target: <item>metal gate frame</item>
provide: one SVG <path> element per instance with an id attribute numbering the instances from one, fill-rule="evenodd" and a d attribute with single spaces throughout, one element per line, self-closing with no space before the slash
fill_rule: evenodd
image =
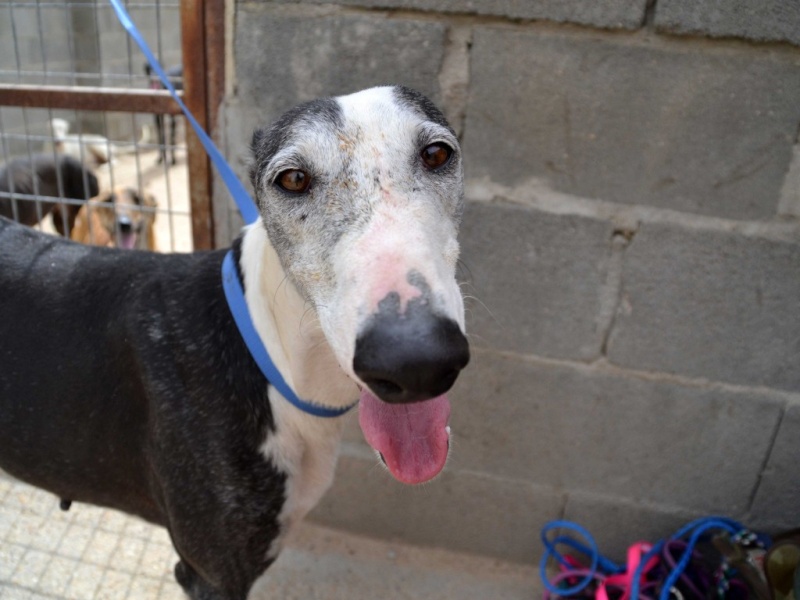
<path id="1" fill-rule="evenodd" d="M 203 128 L 213 136 L 217 125 L 217 111 L 223 100 L 225 80 L 225 0 L 180 0 L 184 90 L 177 92 Z M 181 109 L 166 90 L 108 88 L 104 87 L 0 84 L 0 106 L 85 110 L 178 115 L 182 114 Z M 210 160 L 192 128 L 186 126 L 186 139 L 193 245 L 195 250 L 213 249 L 214 243 L 212 169 Z"/>

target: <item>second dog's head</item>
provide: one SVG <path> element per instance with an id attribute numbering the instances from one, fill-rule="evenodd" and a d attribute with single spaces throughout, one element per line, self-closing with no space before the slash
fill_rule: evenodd
<path id="1" fill-rule="evenodd" d="M 363 432 L 398 479 L 412 483 L 427 480 L 440 471 L 447 453 L 449 405 L 444 395 L 470 358 L 464 331 L 464 305 L 454 274 L 459 251 L 456 237 L 463 207 L 463 177 L 461 153 L 457 138 L 440 111 L 423 96 L 405 87 L 380 87 L 347 96 L 310 102 L 291 110 L 267 130 L 255 132 L 253 143 L 255 162 L 251 176 L 266 230 L 289 278 L 317 311 L 322 328 L 343 370 L 362 387 L 360 414 Z M 430 438 L 424 443 L 399 441 L 403 427 L 414 431 L 412 436 Z"/>
<path id="2" fill-rule="evenodd" d="M 102 192 L 80 208 L 71 236 L 73 240 L 92 245 L 117 247 L 125 249 L 140 249 L 155 250 L 153 226 L 155 219 L 156 202 L 153 196 L 145 193 L 141 194 L 134 188 L 119 186 L 114 189 Z"/>

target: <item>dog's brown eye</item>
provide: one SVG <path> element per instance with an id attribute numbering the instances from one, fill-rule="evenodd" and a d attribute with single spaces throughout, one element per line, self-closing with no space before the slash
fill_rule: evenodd
<path id="1" fill-rule="evenodd" d="M 434 143 L 424 148 L 421 154 L 422 159 L 425 165 L 430 169 L 435 170 L 443 166 L 448 163 L 452 155 L 453 151 L 450 147 L 442 143 Z"/>
<path id="2" fill-rule="evenodd" d="M 290 169 L 279 174 L 276 182 L 279 187 L 286 191 L 296 193 L 302 193 L 307 190 L 311 182 L 310 176 L 304 171 L 297 169 Z"/>

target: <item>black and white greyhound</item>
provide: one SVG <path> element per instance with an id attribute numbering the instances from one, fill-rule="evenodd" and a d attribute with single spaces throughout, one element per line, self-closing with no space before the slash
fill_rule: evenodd
<path id="1" fill-rule="evenodd" d="M 61 500 L 91 503 L 126 511 L 167 528 L 180 559 L 174 574 L 191 599 L 243 599 L 278 554 L 284 534 L 316 504 L 332 482 L 344 420 L 314 416 L 289 403 L 261 373 L 237 328 L 222 289 L 220 270 L 227 250 L 166 255 L 79 245 L 0 219 L 0 467 L 20 479 L 55 493 Z M 365 437 L 395 478 L 410 485 L 432 479 L 443 469 L 449 450 L 449 403 L 445 394 L 470 358 L 464 331 L 464 305 L 454 274 L 459 250 L 456 236 L 463 207 L 462 158 L 456 137 L 439 110 L 423 96 L 405 87 L 379 87 L 346 96 L 309 102 L 289 111 L 268 129 L 254 133 L 252 179 L 261 218 L 245 229 L 231 250 L 254 328 L 285 382 L 301 398 L 335 412 L 359 401 L 359 419 Z"/>

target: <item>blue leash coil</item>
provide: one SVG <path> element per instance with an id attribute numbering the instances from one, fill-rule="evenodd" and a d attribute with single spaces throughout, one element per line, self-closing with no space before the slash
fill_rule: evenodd
<path id="1" fill-rule="evenodd" d="M 553 596 L 566 597 L 579 594 L 600 577 L 622 573 L 626 568 L 600 554 L 597 544 L 587 529 L 571 521 L 560 520 L 547 523 L 542 530 L 541 537 L 545 550 L 540 563 L 540 575 L 544 586 Z M 695 520 L 685 525 L 666 540 L 657 541 L 647 553 L 643 554 L 633 574 L 628 597 L 632 599 L 640 598 L 641 581 L 645 567 L 655 557 L 659 556 L 667 542 L 684 539 L 688 536 L 685 547 L 679 559 L 663 581 L 659 595 L 659 600 L 670 600 L 672 591 L 689 565 L 696 547 L 702 537 L 711 531 L 724 531 L 733 535 L 747 530 L 742 524 L 725 517 L 711 516 Z M 590 566 L 580 571 L 584 574 L 578 582 L 570 587 L 557 586 L 547 577 L 547 565 L 551 558 L 568 569 L 574 566 L 555 548 L 560 543 L 587 556 L 590 560 Z M 582 537 L 588 544 L 588 546 L 576 541 L 564 532 L 571 531 Z M 552 540 L 547 537 L 552 530 L 558 530 L 558 535 Z"/>

